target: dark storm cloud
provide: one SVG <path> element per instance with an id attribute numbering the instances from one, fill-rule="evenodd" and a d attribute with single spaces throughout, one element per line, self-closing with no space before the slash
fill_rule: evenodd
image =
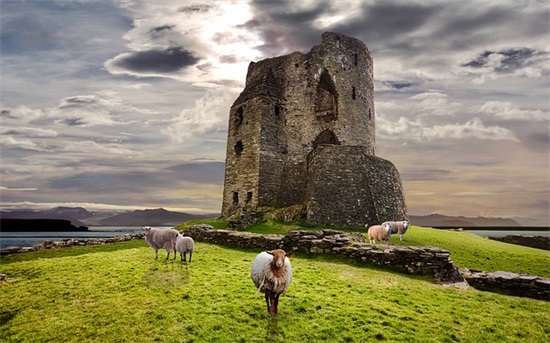
<path id="1" fill-rule="evenodd" d="M 255 17 L 241 26 L 258 33 L 265 43 L 257 48 L 268 56 L 276 54 L 280 54 L 283 49 L 290 51 L 301 51 L 319 43 L 320 30 L 314 27 L 313 22 L 331 11 L 330 1 L 317 1 L 312 9 L 292 11 L 288 9 L 293 7 L 294 0 L 282 1 L 264 1 L 260 0 L 252 2 L 251 7 Z"/>
<path id="2" fill-rule="evenodd" d="M 316 21 L 324 17 L 332 15 L 335 7 L 340 6 L 338 2 L 323 1 L 315 3 L 314 7 L 306 10 L 296 10 L 292 12 L 289 9 L 294 1 L 264 1 L 259 0 L 252 3 L 254 18 L 242 26 L 259 33 L 265 44 L 258 48 L 267 55 L 279 53 L 284 47 L 289 51 L 301 51 L 319 43 L 319 37 L 322 31 L 332 31 L 342 33 L 356 37 L 368 43 L 373 42 L 387 42 L 392 39 L 397 40 L 390 44 L 398 44 L 409 33 L 421 27 L 445 7 L 441 5 L 426 6 L 418 4 L 389 4 L 383 3 L 365 4 L 351 17 L 323 29 L 316 28 Z M 407 43 L 409 48 L 413 47 L 413 43 Z"/>
<path id="3" fill-rule="evenodd" d="M 530 64 L 532 58 L 537 57 L 543 54 L 533 49 L 525 48 L 519 49 L 509 49 L 498 51 L 484 51 L 483 53 L 479 54 L 477 58 L 469 62 L 462 65 L 464 67 L 481 68 L 490 66 L 490 57 L 496 55 L 501 55 L 500 65 L 494 68 L 495 71 L 502 73 L 512 72 L 518 69 L 520 69 Z"/>
<path id="4" fill-rule="evenodd" d="M 170 48 L 163 50 L 157 50 L 141 51 L 124 54 L 114 60 L 114 65 L 120 68 L 139 73 L 140 72 L 148 72 L 169 73 L 174 72 L 197 63 L 199 61 L 193 55 L 182 48 Z"/>

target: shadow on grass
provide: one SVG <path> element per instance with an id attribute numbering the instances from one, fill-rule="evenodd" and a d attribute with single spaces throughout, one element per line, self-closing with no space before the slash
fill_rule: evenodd
<path id="1" fill-rule="evenodd" d="M 278 318 L 269 316 L 271 317 L 267 319 L 266 326 L 266 331 L 265 342 L 285 342 L 285 333 L 283 329 L 278 325 Z"/>
<path id="2" fill-rule="evenodd" d="M 7 264 L 17 262 L 21 262 L 30 261 L 38 259 L 51 258 L 58 258 L 82 255 L 87 254 L 108 252 L 145 247 L 148 246 L 144 240 L 133 240 L 135 241 L 130 241 L 111 243 L 100 245 L 95 245 L 77 246 L 57 248 L 23 253 L 0 256 L 0 264 Z"/>
<path id="3" fill-rule="evenodd" d="M 154 261 L 150 268 L 145 272 L 141 283 L 144 287 L 152 289 L 158 289 L 168 291 L 178 287 L 189 283 L 190 279 L 189 271 L 187 263 L 183 263 L 178 260 L 154 260 Z"/>

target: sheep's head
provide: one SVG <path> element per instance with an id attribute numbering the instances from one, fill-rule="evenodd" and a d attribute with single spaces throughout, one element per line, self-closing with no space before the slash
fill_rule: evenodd
<path id="1" fill-rule="evenodd" d="M 402 222 L 405 229 L 406 229 L 410 226 L 410 222 L 408 221 L 404 221 Z"/>
<path id="2" fill-rule="evenodd" d="M 151 227 L 147 226 L 141 228 L 144 230 L 144 234 L 147 235 L 148 235 L 151 229 Z"/>
<path id="3" fill-rule="evenodd" d="M 266 251 L 266 252 L 271 255 L 273 256 L 272 265 L 276 267 L 276 268 L 280 268 L 284 266 L 285 262 L 285 257 L 290 257 L 294 255 L 292 254 L 287 254 L 284 250 L 280 249 L 276 249 L 278 250 Z"/>

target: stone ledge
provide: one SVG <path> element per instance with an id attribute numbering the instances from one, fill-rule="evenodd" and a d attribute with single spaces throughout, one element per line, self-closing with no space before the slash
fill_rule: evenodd
<path id="1" fill-rule="evenodd" d="M 550 279 L 526 274 L 501 271 L 489 272 L 465 269 L 462 274 L 471 286 L 479 289 L 488 291 L 499 290 L 508 294 L 550 301 Z"/>

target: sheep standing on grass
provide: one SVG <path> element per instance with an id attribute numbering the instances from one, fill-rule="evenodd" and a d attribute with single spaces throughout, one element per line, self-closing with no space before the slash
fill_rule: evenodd
<path id="1" fill-rule="evenodd" d="M 410 222 L 408 221 L 387 221 L 381 224 L 382 225 L 389 225 L 391 228 L 392 233 L 399 233 L 400 237 L 400 241 L 402 241 L 403 234 L 405 234 L 410 226 Z"/>
<path id="2" fill-rule="evenodd" d="M 381 225 L 374 225 L 368 228 L 368 238 L 370 243 L 372 244 L 376 244 L 376 241 L 384 240 L 386 241 L 390 239 L 392 231 L 391 227 L 385 224 Z"/>
<path id="3" fill-rule="evenodd" d="M 264 293 L 267 306 L 267 311 L 272 315 L 277 315 L 278 302 L 280 294 L 286 292 L 292 280 L 292 268 L 288 258 L 293 254 L 287 254 L 282 248 L 277 250 L 265 251 L 257 255 L 253 262 L 250 275 L 258 291 Z"/>
<path id="4" fill-rule="evenodd" d="M 156 255 L 155 259 L 158 259 L 158 249 L 165 249 L 167 252 L 166 259 L 168 259 L 171 250 L 174 250 L 174 260 L 176 257 L 176 239 L 179 234 L 178 230 L 170 229 L 160 229 L 149 227 L 143 227 L 145 240 L 149 246 L 155 250 Z"/>
<path id="5" fill-rule="evenodd" d="M 189 262 L 191 262 L 192 256 L 194 249 L 194 241 L 191 237 L 178 234 L 176 239 L 176 243 L 175 247 L 176 251 L 180 253 L 181 261 L 187 262 L 186 261 L 186 254 L 189 253 Z"/>

